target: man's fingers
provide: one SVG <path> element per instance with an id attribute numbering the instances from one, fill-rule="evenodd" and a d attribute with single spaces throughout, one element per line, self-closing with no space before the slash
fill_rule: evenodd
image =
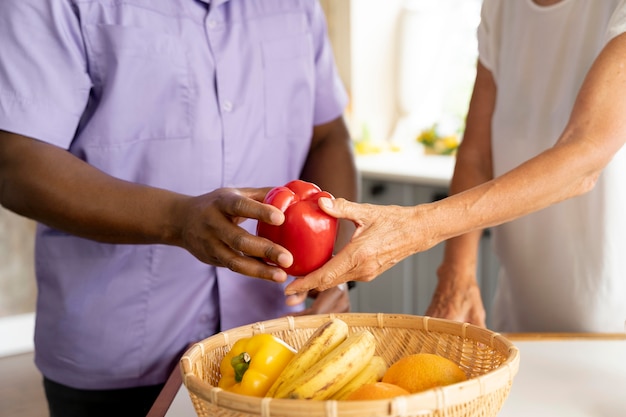
<path id="1" fill-rule="evenodd" d="M 244 188 L 238 189 L 241 191 L 242 195 L 244 195 L 249 198 L 253 199 L 259 202 L 263 202 L 264 199 L 267 194 L 272 188 L 273 187 L 266 187 L 262 188 Z"/>
<path id="2" fill-rule="evenodd" d="M 267 239 L 253 235 L 239 229 L 236 235 L 229 240 L 229 245 L 234 251 L 239 252 L 251 257 L 260 259 L 274 264 L 284 268 L 290 267 L 293 263 L 293 255 L 285 248 Z"/>
<path id="3" fill-rule="evenodd" d="M 235 272 L 277 282 L 284 282 L 287 278 L 286 272 L 277 266 L 270 265 L 258 259 L 248 256 L 243 253 L 231 250 L 218 253 L 218 260 L 217 264 L 225 267 Z"/>
<path id="4" fill-rule="evenodd" d="M 285 221 L 284 213 L 276 207 L 262 202 L 267 190 L 263 189 L 256 189 L 248 188 L 246 189 L 235 189 L 233 193 L 226 194 L 225 198 L 222 202 L 222 210 L 230 216 L 234 218 L 239 218 L 243 219 L 247 218 L 256 219 L 263 222 L 274 225 L 280 225 Z"/>

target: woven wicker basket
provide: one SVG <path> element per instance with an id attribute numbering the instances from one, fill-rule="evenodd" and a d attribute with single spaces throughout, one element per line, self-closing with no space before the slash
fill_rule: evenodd
<path id="1" fill-rule="evenodd" d="M 180 364 L 183 380 L 199 417 L 246 417 L 250 416 L 279 417 L 353 416 L 357 417 L 402 416 L 481 417 L 496 416 L 508 395 L 519 366 L 519 350 L 503 336 L 480 327 L 452 321 L 412 315 L 347 313 L 341 314 L 289 317 L 261 322 L 220 333 L 195 344 L 182 356 Z M 355 401 L 315 401 L 251 397 L 227 392 L 217 387 L 220 361 L 236 340 L 258 333 L 272 333 L 296 348 L 300 347 L 316 329 L 332 317 L 342 318 L 349 326 L 351 331 L 366 329 L 373 333 L 377 342 L 377 351 L 389 364 L 408 354 L 420 352 L 435 353 L 453 360 L 465 371 L 468 377 L 467 381 L 406 396 L 385 400 Z"/>

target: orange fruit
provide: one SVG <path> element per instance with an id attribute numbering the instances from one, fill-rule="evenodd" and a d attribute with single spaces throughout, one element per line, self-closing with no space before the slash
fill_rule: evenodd
<path id="1" fill-rule="evenodd" d="M 456 363 L 439 355 L 426 353 L 418 353 L 409 355 L 401 358 L 390 365 L 383 377 L 382 381 L 400 386 L 411 393 L 415 393 L 426 390 L 431 388 L 443 386 L 467 380 L 466 375 Z"/>
<path id="2" fill-rule="evenodd" d="M 366 383 L 358 388 L 349 395 L 345 400 L 368 400 L 385 399 L 403 395 L 410 395 L 410 393 L 405 389 L 393 384 L 382 382 Z"/>

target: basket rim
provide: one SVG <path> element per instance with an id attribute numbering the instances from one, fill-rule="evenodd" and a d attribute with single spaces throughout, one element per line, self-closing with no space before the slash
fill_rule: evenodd
<path id="1" fill-rule="evenodd" d="M 445 326 L 447 330 L 455 330 L 452 334 L 484 343 L 491 348 L 508 352 L 506 359 L 499 367 L 479 376 L 457 383 L 391 399 L 350 401 L 327 400 L 306 402 L 306 408 L 312 412 L 318 411 L 326 415 L 332 415 L 366 404 L 369 410 L 376 410 L 385 413 L 379 415 L 401 415 L 408 410 L 412 412 L 416 409 L 431 411 L 461 404 L 501 389 L 505 383 L 510 385 L 519 369 L 520 354 L 518 348 L 504 336 L 497 332 L 468 323 L 432 317 L 407 314 L 377 313 L 330 313 L 304 316 L 288 316 L 237 327 L 216 334 L 193 344 L 182 356 L 179 363 L 184 384 L 191 393 L 216 406 L 227 404 L 229 410 L 266 416 L 273 415 L 289 415 L 289 410 L 295 410 L 302 402 L 289 399 L 279 399 L 267 397 L 260 398 L 228 392 L 205 381 L 193 373 L 191 356 L 200 351 L 200 355 L 204 357 L 205 345 L 219 339 L 225 345 L 234 343 L 238 339 L 260 333 L 270 333 L 274 330 L 295 330 L 299 328 L 316 328 L 324 322 L 333 318 L 340 318 L 352 326 L 358 326 L 357 320 L 374 321 L 380 327 L 391 327 L 388 325 L 405 320 L 410 320 L 421 325 L 423 330 L 436 332 L 438 327 Z"/>

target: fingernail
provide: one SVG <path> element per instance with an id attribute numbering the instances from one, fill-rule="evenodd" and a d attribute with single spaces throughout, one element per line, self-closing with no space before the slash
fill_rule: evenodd
<path id="1" fill-rule="evenodd" d="M 293 262 L 293 260 L 291 256 L 285 253 L 280 253 L 277 260 L 279 265 L 283 267 L 290 267 Z"/>
<path id="2" fill-rule="evenodd" d="M 292 306 L 302 303 L 300 302 L 299 302 L 297 297 L 295 297 L 295 294 L 288 294 L 285 301 L 286 305 L 291 306 Z"/>
<path id="3" fill-rule="evenodd" d="M 323 206 L 327 208 L 332 208 L 333 204 L 331 199 L 327 197 L 320 197 L 319 199 L 319 203 Z"/>
<path id="4" fill-rule="evenodd" d="M 270 216 L 271 223 L 274 225 L 279 225 L 283 223 L 284 217 L 281 213 L 276 212 L 272 212 Z"/>
<path id="5" fill-rule="evenodd" d="M 286 281 L 287 277 L 286 273 L 283 272 L 285 271 L 280 270 L 278 271 L 277 271 L 273 274 L 272 279 L 274 282 L 278 282 L 281 283 Z"/>

